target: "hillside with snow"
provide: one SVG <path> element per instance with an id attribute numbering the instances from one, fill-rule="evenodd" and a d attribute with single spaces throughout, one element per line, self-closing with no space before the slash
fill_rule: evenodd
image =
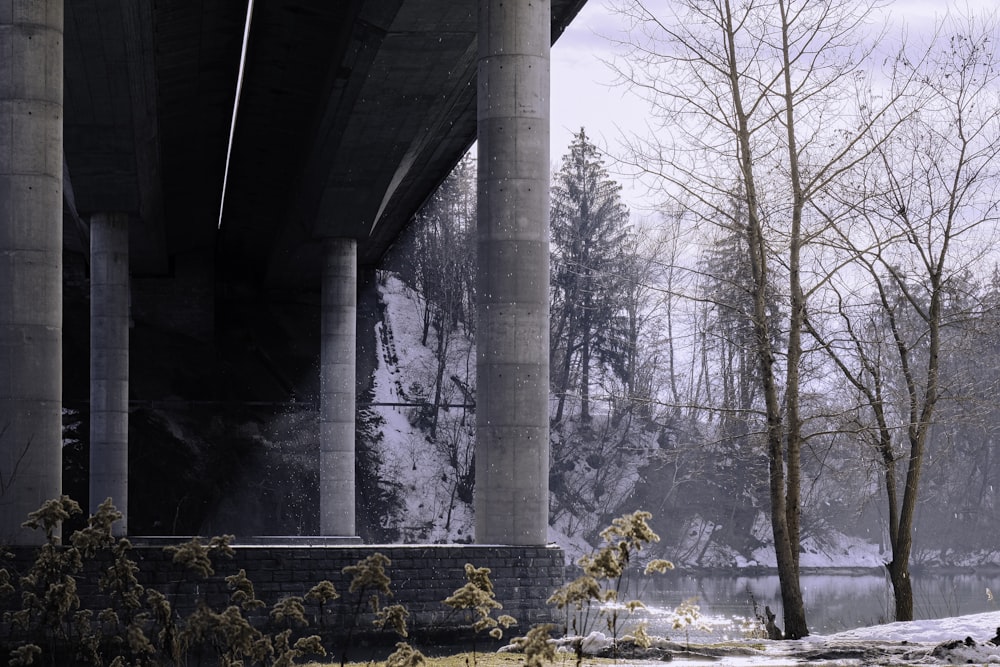
<path id="1" fill-rule="evenodd" d="M 458 332 L 451 332 L 439 402 L 451 406 L 438 410 L 435 436 L 430 435 L 431 410 L 426 406 L 434 389 L 437 366 L 435 351 L 437 334 L 432 325 L 426 344 L 422 341 L 424 306 L 421 296 L 392 272 L 381 273 L 378 290 L 384 307 L 382 320 L 376 324 L 377 362 L 373 380 L 373 409 L 383 420 L 381 444 L 382 469 L 379 476 L 397 482 L 402 502 L 398 515 L 390 518 L 405 542 L 470 542 L 473 535 L 472 490 L 475 414 L 468 406 L 475 384 L 474 338 Z M 572 561 L 597 544 L 597 533 L 616 515 L 634 509 L 628 506 L 642 468 L 656 451 L 655 433 L 613 426 L 597 417 L 585 428 L 562 428 L 553 430 L 552 463 L 554 467 L 550 540 L 563 547 Z M 765 549 L 751 561 L 745 563 L 769 564 Z M 740 560 L 740 556 L 728 553 L 717 558 Z"/>
<path id="2" fill-rule="evenodd" d="M 382 446 L 383 476 L 400 484 L 403 503 L 399 516 L 394 517 L 402 540 L 408 542 L 468 542 L 472 540 L 471 486 L 466 489 L 471 468 L 475 420 L 474 413 L 468 408 L 446 408 L 439 411 L 436 438 L 432 439 L 427 432 L 426 410 L 421 404 L 428 400 L 428 390 L 433 388 L 437 363 L 435 352 L 421 342 L 423 302 L 419 295 L 392 273 L 383 273 L 379 285 L 380 297 L 385 305 L 383 319 L 376 325 L 377 365 L 374 375 L 374 409 L 384 420 Z M 464 404 L 466 399 L 454 377 L 468 384 L 475 383 L 474 341 L 459 334 L 450 344 L 445 376 L 449 381 L 442 384 L 442 402 L 453 405 Z"/>
<path id="3" fill-rule="evenodd" d="M 619 418 L 598 414 L 585 424 L 569 420 L 552 428 L 549 540 L 563 547 L 571 563 L 600 543 L 599 532 L 613 517 L 642 508 L 654 513 L 653 526 L 663 539 L 650 555 L 668 558 L 687 568 L 773 568 L 775 563 L 765 505 L 760 499 L 749 498 L 741 527 L 735 509 L 719 508 L 712 485 L 694 478 L 678 481 L 680 466 L 702 449 L 697 434 L 687 435 L 629 413 Z M 380 478 L 393 480 L 399 494 L 399 511 L 383 520 L 405 542 L 470 542 L 473 538 L 474 435 L 475 337 L 460 327 L 448 334 L 445 363 L 439 368 L 436 354 L 438 333 L 431 324 L 424 341 L 425 305 L 421 296 L 395 273 L 382 271 L 377 281 L 383 316 L 376 325 L 377 361 L 373 379 L 373 409 L 383 421 L 379 443 Z M 802 568 L 852 567 L 881 568 L 888 555 L 874 539 L 828 523 L 803 537 Z M 997 551 L 968 554 L 952 554 L 942 561 L 939 554 L 918 552 L 922 563 L 972 566 L 999 562 Z M 441 380 L 437 414 L 432 408 L 438 376 Z M 687 437 L 691 442 L 685 448 L 675 444 Z"/>

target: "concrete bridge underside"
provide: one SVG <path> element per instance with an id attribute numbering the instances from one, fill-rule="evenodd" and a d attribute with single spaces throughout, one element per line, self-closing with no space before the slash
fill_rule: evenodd
<path id="1" fill-rule="evenodd" d="M 546 540 L 548 455 L 548 47 L 586 0 L 344 0 L 259 0 L 252 6 L 227 0 L 41 0 L 0 3 L 0 542 L 29 543 L 39 538 L 19 528 L 25 514 L 61 492 L 62 411 L 67 400 L 85 401 L 89 411 L 90 507 L 109 497 L 127 514 L 118 530 L 129 533 L 129 408 L 142 401 L 274 398 L 236 389 L 239 363 L 217 364 L 210 382 L 190 382 L 186 389 L 159 377 L 178 338 L 224 348 L 222 308 L 258 319 L 277 318 L 290 301 L 314 311 L 317 346 L 298 367 L 269 358 L 275 376 L 313 373 L 311 398 L 319 403 L 320 534 L 354 537 L 354 426 L 357 282 L 378 264 L 419 206 L 479 136 L 479 301 L 476 538 L 482 544 L 543 544 Z M 71 307 L 71 295 L 85 287 L 86 317 Z M 136 358 L 137 347 L 157 350 L 160 366 Z M 171 335 L 157 339 L 144 333 L 149 320 Z M 241 60 L 244 64 L 235 124 L 233 118 Z"/>

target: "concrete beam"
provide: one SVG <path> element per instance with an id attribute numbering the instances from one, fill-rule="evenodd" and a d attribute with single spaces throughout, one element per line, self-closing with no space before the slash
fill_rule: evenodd
<path id="1" fill-rule="evenodd" d="M 357 276 L 357 242 L 353 239 L 337 238 L 327 240 L 324 245 L 324 265 L 322 278 L 320 411 L 320 534 L 326 536 L 355 536 L 355 435 Z"/>
<path id="2" fill-rule="evenodd" d="M 19 527 L 28 513 L 37 509 L 45 500 L 61 496 L 62 396 L 62 200 L 63 154 L 63 0 L 40 0 L 29 2 L 0 2 L 0 543 L 29 544 L 41 542 L 41 535 Z"/>
<path id="3" fill-rule="evenodd" d="M 476 542 L 490 544 L 539 545 L 547 542 L 549 449 L 548 393 L 549 359 L 549 86 L 550 2 L 546 0 L 480 0 L 478 43 L 478 238 L 477 369 Z"/>
<path id="4" fill-rule="evenodd" d="M 89 507 L 92 514 L 109 497 L 124 518 L 112 526 L 115 535 L 127 535 L 128 493 L 128 404 L 129 382 L 129 218 L 127 213 L 95 214 L 91 219 L 91 237 L 90 434 L 90 482 Z"/>

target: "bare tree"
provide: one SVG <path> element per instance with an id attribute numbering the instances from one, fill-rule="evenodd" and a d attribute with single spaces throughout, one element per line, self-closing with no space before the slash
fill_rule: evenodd
<path id="1" fill-rule="evenodd" d="M 680 246 L 677 230 L 677 220 L 665 223 L 670 229 L 647 230 L 640 228 L 624 239 L 618 270 L 620 286 L 618 297 L 620 311 L 615 318 L 619 321 L 613 328 L 615 354 L 608 357 L 614 372 L 603 377 L 603 388 L 612 400 L 615 418 L 635 414 L 645 419 L 654 418 L 653 405 L 658 403 L 657 388 L 662 385 L 669 387 L 669 408 L 675 412 L 680 402 L 680 390 L 678 385 L 674 325 L 678 297 L 677 292 L 684 277 L 677 263 Z"/>
<path id="2" fill-rule="evenodd" d="M 423 297 L 421 344 L 427 346 L 432 331 L 436 334 L 435 353 L 436 366 L 431 384 L 433 393 L 430 397 L 430 438 L 435 440 L 447 379 L 445 373 L 454 336 L 471 337 L 474 330 L 475 276 L 475 256 L 474 238 L 476 206 L 475 201 L 475 163 L 468 154 L 460 162 L 417 216 L 415 222 L 413 261 L 417 287 Z"/>
<path id="3" fill-rule="evenodd" d="M 810 313 L 809 328 L 856 391 L 867 417 L 859 419 L 863 434 L 878 456 L 888 510 L 888 527 L 892 556 L 887 568 L 894 592 L 896 621 L 913 619 L 913 595 L 909 568 L 919 487 L 936 410 L 946 381 L 941 376 L 946 329 L 969 316 L 967 304 L 954 297 L 971 267 L 982 264 L 983 250 L 992 247 L 998 215 L 998 159 L 1000 155 L 1000 64 L 994 47 L 997 21 L 980 19 L 949 23 L 918 64 L 903 60 L 920 81 L 921 93 L 892 140 L 873 147 L 870 158 L 841 195 L 854 214 L 834 224 L 845 249 L 856 258 L 833 302 L 841 326 L 824 330 L 819 317 Z M 855 298 L 858 268 L 874 290 L 873 303 L 861 303 Z"/>
<path id="4" fill-rule="evenodd" d="M 751 319 L 769 462 L 771 521 L 782 592 L 786 637 L 797 638 L 808 634 L 799 581 L 801 498 L 800 466 L 803 438 L 800 389 L 803 348 L 802 336 L 807 297 L 826 277 L 818 270 L 815 243 L 834 214 L 818 215 L 813 211 L 826 192 L 887 137 L 893 125 L 890 112 L 907 87 L 895 86 L 875 106 L 859 109 L 872 77 L 865 67 L 873 53 L 864 26 L 879 2 L 845 3 L 826 0 L 683 0 L 672 4 L 673 13 L 665 17 L 641 0 L 621 0 L 620 9 L 633 27 L 616 68 L 623 83 L 650 101 L 660 131 L 652 139 L 631 141 L 629 161 L 639 170 L 659 177 L 664 195 L 704 222 L 745 229 L 745 250 L 751 278 Z M 780 283 L 783 318 L 780 331 L 773 330 L 768 294 Z M 734 192 L 741 206 L 731 206 Z"/>

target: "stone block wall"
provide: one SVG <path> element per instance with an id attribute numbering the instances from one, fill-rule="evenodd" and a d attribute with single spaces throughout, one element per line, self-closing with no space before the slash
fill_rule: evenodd
<path id="1" fill-rule="evenodd" d="M 204 580 L 172 562 L 172 554 L 165 552 L 162 544 L 136 545 L 131 555 L 138 565 L 140 583 L 166 594 L 180 615 L 189 614 L 201 600 L 220 612 L 229 604 L 229 593 L 224 578 L 244 569 L 254 585 L 256 595 L 268 605 L 257 621 L 266 622 L 266 609 L 285 596 L 304 596 L 312 586 L 323 580 L 330 580 L 342 597 L 330 604 L 325 624 L 333 639 L 343 631 L 358 597 L 349 593 L 350 579 L 343 569 L 378 551 L 392 561 L 386 568 L 394 595 L 386 604 L 400 603 L 408 609 L 412 641 L 468 638 L 468 633 L 458 632 L 469 625 L 469 617 L 441 603 L 466 581 L 464 564 L 490 568 L 496 598 L 504 607 L 493 615 L 508 614 L 518 619 L 518 626 L 504 633 L 507 638 L 525 633 L 536 623 L 556 621 L 556 610 L 545 601 L 564 580 L 563 551 L 556 547 L 469 545 L 391 545 L 387 546 L 353 545 L 233 545 L 235 557 L 213 559 L 214 575 Z M 104 596 L 97 588 L 100 564 L 91 562 L 77 586 L 84 606 L 99 610 L 107 604 Z M 26 571 L 34 554 L 33 549 L 15 548 L 13 560 L 0 563 L 15 575 Z M 366 612 L 357 626 L 370 637 L 372 615 Z M 317 606 L 307 605 L 307 615 L 312 618 L 310 632 L 318 625 Z M 14 601 L 8 597 L 0 606 L 9 607 Z M 386 641 L 395 642 L 395 636 L 386 631 Z"/>

